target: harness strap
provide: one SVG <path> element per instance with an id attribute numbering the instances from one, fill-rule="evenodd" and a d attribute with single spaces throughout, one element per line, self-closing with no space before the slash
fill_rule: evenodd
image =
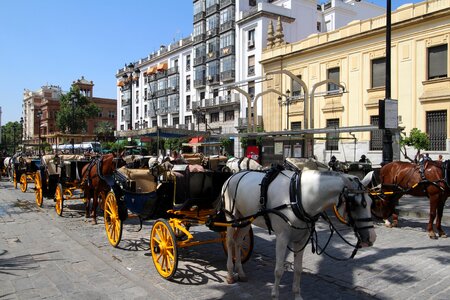
<path id="1" fill-rule="evenodd" d="M 260 203 L 261 207 L 260 211 L 264 218 L 268 229 L 270 235 L 273 230 L 267 211 L 266 207 L 267 205 L 267 196 L 268 188 L 271 183 L 278 175 L 283 169 L 281 166 L 277 165 L 271 167 L 268 171 L 266 171 L 265 175 L 262 180 L 260 186 Z"/>
<path id="2" fill-rule="evenodd" d="M 305 211 L 302 203 L 301 194 L 301 176 L 302 174 L 300 170 L 295 172 L 290 181 L 290 203 L 293 211 L 296 217 L 303 221 L 307 223 L 314 223 L 319 219 L 320 214 L 315 216 L 311 216 Z"/>

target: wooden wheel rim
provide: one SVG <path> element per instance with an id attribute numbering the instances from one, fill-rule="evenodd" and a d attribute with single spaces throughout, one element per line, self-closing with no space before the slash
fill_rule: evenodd
<path id="1" fill-rule="evenodd" d="M 177 268 L 178 260 L 177 246 L 174 233 L 172 228 L 166 220 L 161 219 L 155 222 L 152 228 L 150 239 L 150 247 L 153 261 L 157 271 L 163 278 L 167 279 L 171 279 L 175 273 Z"/>
<path id="2" fill-rule="evenodd" d="M 27 190 L 27 176 L 24 172 L 20 177 L 20 187 L 21 191 L 25 193 Z"/>
<path id="3" fill-rule="evenodd" d="M 63 198 L 62 185 L 60 184 L 58 184 L 56 189 L 55 196 L 56 203 L 55 204 L 55 209 L 58 215 L 61 216 L 62 216 L 63 210 L 63 203 L 64 199 Z"/>
<path id="4" fill-rule="evenodd" d="M 13 180 L 14 188 L 17 189 L 17 175 L 15 171 L 13 171 Z"/>
<path id="5" fill-rule="evenodd" d="M 254 244 L 254 240 L 253 231 L 251 227 L 250 228 L 247 234 L 244 238 L 241 250 L 241 262 L 243 263 L 247 262 L 250 258 L 252 253 Z M 228 250 L 226 242 L 226 232 L 221 232 L 222 244 L 225 254 L 228 255 Z M 235 261 L 235 257 L 234 248 L 233 251 L 233 261 Z"/>
<path id="6" fill-rule="evenodd" d="M 114 193 L 110 192 L 106 197 L 105 201 L 104 210 L 104 220 L 105 228 L 108 240 L 113 247 L 117 247 L 120 242 L 122 233 L 122 222 L 119 217 L 118 205 Z"/>
<path id="7" fill-rule="evenodd" d="M 42 207 L 43 201 L 43 197 L 42 186 L 41 177 L 39 171 L 35 173 L 35 196 L 36 202 L 39 207 Z"/>
<path id="8" fill-rule="evenodd" d="M 335 204 L 333 207 L 333 210 L 338 220 L 342 223 L 347 225 L 348 223 L 346 219 L 347 215 L 347 212 L 345 208 L 345 205 L 341 205 L 341 208 L 338 208 Z"/>

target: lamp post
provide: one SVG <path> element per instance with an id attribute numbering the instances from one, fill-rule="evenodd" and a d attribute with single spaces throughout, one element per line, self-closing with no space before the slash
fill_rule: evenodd
<path id="1" fill-rule="evenodd" d="M 23 144 L 23 132 L 24 130 L 23 131 L 24 127 L 23 129 L 24 120 L 22 116 L 20 119 L 20 144 Z"/>
<path id="2" fill-rule="evenodd" d="M 39 109 L 37 113 L 38 123 L 38 147 L 39 157 L 41 157 L 41 125 L 42 111 Z"/>
<path id="3" fill-rule="evenodd" d="M 75 152 L 74 144 L 75 125 L 75 108 L 77 101 L 77 99 L 75 95 L 73 93 L 71 97 L 72 111 L 72 122 L 71 126 L 72 144 L 72 154 L 76 153 Z"/>
<path id="4" fill-rule="evenodd" d="M 140 71 L 138 68 L 134 70 L 134 64 L 130 63 L 126 68 L 127 69 L 122 76 L 125 83 L 126 89 L 129 90 L 129 124 L 128 129 L 131 130 L 133 129 L 133 107 L 132 103 L 133 103 L 132 99 L 133 91 L 132 87 L 133 85 L 133 75 L 135 75 L 138 79 L 136 80 L 139 80 Z"/>
<path id="5" fill-rule="evenodd" d="M 291 100 L 290 95 L 290 91 L 288 88 L 285 93 L 286 93 L 285 98 L 286 98 L 285 101 L 283 101 L 281 95 L 278 98 L 278 102 L 281 107 L 284 105 L 286 105 L 286 113 L 287 111 L 286 120 L 286 126 L 285 130 L 289 130 L 289 108 Z"/>

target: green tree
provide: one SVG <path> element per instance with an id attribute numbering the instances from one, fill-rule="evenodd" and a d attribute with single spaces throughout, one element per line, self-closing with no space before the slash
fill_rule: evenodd
<path id="1" fill-rule="evenodd" d="M 97 123 L 94 129 L 94 134 L 98 136 L 101 141 L 105 141 L 110 139 L 113 136 L 114 132 L 114 128 L 113 124 L 107 121 L 102 121 L 98 123 Z"/>
<path id="2" fill-rule="evenodd" d="M 86 132 L 87 128 L 87 120 L 96 117 L 100 110 L 94 103 L 90 102 L 88 98 L 81 93 L 78 87 L 72 86 L 70 91 L 66 94 L 62 95 L 60 101 L 60 108 L 56 118 L 56 124 L 60 131 L 67 133 L 79 133 Z"/>
<path id="3" fill-rule="evenodd" d="M 16 122 L 9 122 L 2 126 L 2 150 L 6 151 L 9 154 L 13 154 L 14 151 L 14 147 L 18 151 L 18 147 L 21 143 L 22 133 L 23 132 L 21 126 L 19 122 L 15 121 Z"/>
<path id="4" fill-rule="evenodd" d="M 412 128 L 408 137 L 404 132 L 400 140 L 401 151 L 405 158 L 413 162 L 413 161 L 417 162 L 418 158 L 420 155 L 421 150 L 429 150 L 430 145 L 430 141 L 428 135 L 416 128 Z M 410 158 L 407 154 L 406 146 L 412 147 L 417 150 L 414 159 Z"/>

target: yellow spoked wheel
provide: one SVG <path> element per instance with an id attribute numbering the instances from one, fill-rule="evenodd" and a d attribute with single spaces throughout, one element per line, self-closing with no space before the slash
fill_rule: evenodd
<path id="1" fill-rule="evenodd" d="M 333 207 L 333 210 L 338 220 L 342 223 L 347 225 L 348 224 L 347 219 L 347 212 L 345 206 L 345 204 L 341 204 L 338 208 L 335 204 Z"/>
<path id="2" fill-rule="evenodd" d="M 153 262 L 157 271 L 163 278 L 167 279 L 171 279 L 174 275 L 176 271 L 178 262 L 178 255 L 176 241 L 174 233 L 168 221 L 164 219 L 158 219 L 154 224 L 152 228 L 150 239 L 150 246 Z"/>
<path id="3" fill-rule="evenodd" d="M 23 173 L 20 177 L 20 187 L 21 191 L 25 193 L 27 190 L 27 177 L 26 173 Z"/>
<path id="4" fill-rule="evenodd" d="M 56 188 L 55 195 L 55 209 L 58 215 L 61 216 L 62 216 L 63 210 L 63 205 L 64 199 L 62 185 L 60 184 L 58 184 Z"/>
<path id="5" fill-rule="evenodd" d="M 121 240 L 122 230 L 122 222 L 119 217 L 119 214 L 117 200 L 113 192 L 109 192 L 104 202 L 104 220 L 106 232 L 108 239 L 110 243 L 113 247 L 117 247 Z"/>
<path id="6" fill-rule="evenodd" d="M 35 188 L 35 194 L 36 204 L 40 207 L 42 207 L 43 201 L 43 200 L 42 181 L 40 172 L 38 170 L 35 174 L 34 178 Z"/>
<path id="7" fill-rule="evenodd" d="M 247 262 L 250 258 L 253 250 L 254 242 L 254 237 L 252 228 L 250 226 L 250 228 L 247 234 L 244 238 L 243 243 L 241 250 L 241 262 L 243 263 Z M 226 231 L 220 233 L 222 238 L 222 244 L 225 254 L 228 255 L 228 250 L 226 242 Z M 234 248 L 233 251 L 233 261 L 235 261 L 235 257 Z"/>

